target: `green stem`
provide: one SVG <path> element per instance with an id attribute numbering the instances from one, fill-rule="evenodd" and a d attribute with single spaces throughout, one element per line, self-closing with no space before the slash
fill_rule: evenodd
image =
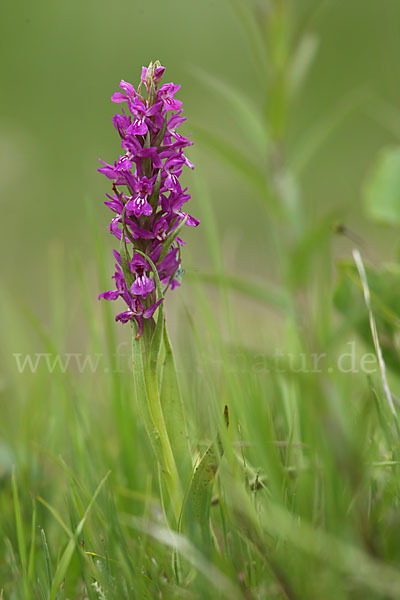
<path id="1" fill-rule="evenodd" d="M 150 323 L 145 322 L 144 332 L 140 339 L 136 340 L 134 327 L 132 331 L 133 337 L 133 368 L 137 399 L 139 403 L 146 430 L 161 468 L 176 522 L 178 521 L 183 499 L 182 488 L 162 409 L 157 379 L 157 370 L 150 358 L 150 345 L 149 341 L 151 337 Z"/>
<path id="2" fill-rule="evenodd" d="M 175 517 L 178 520 L 183 500 L 183 495 L 178 472 L 162 410 L 157 382 L 157 377 L 155 371 L 150 369 L 145 369 L 145 379 L 148 402 L 153 421 L 158 432 L 162 448 L 164 461 L 163 472 L 166 478 L 168 490 Z"/>

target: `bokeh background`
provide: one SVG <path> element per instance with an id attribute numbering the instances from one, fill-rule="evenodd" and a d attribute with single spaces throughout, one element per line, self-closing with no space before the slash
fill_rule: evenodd
<path id="1" fill-rule="evenodd" d="M 194 148 L 190 151 L 210 200 L 227 272 L 260 281 L 273 280 L 278 276 L 271 228 L 275 227 L 251 188 L 225 163 L 219 160 L 197 132 L 204 128 L 229 141 L 251 159 L 262 164 L 229 106 L 201 76 L 205 73 L 229 84 L 262 111 L 266 96 L 243 24 L 227 0 L 176 0 L 144 2 L 117 0 L 113 4 L 91 0 L 62 2 L 58 0 L 18 1 L 7 5 L 1 18 L 2 80 L 0 131 L 0 194 L 3 218 L 1 239 L 3 292 L 12 303 L 28 307 L 48 329 L 51 325 L 51 312 L 58 311 L 51 297 L 51 281 L 56 271 L 63 282 L 66 308 L 65 330 L 72 339 L 84 339 L 87 333 L 76 287 L 76 262 L 83 264 L 85 276 L 93 289 L 93 311 L 99 311 L 96 296 L 100 290 L 88 220 L 95 221 L 111 259 L 112 240 L 105 228 L 109 218 L 103 200 L 109 184 L 96 170 L 98 158 L 111 162 L 119 155 L 119 144 L 110 120 L 115 108 L 108 99 L 123 78 L 136 84 L 141 67 L 158 58 L 167 67 L 166 80 L 182 84 L 180 94 L 187 116 L 186 133 L 193 132 Z M 302 214 L 309 225 L 327 218 L 333 226 L 342 222 L 386 260 L 395 254 L 397 240 L 392 231 L 367 220 L 361 194 L 364 181 L 381 148 L 397 143 L 400 130 L 397 112 L 400 96 L 396 67 L 400 58 L 400 8 L 397 0 L 326 0 L 303 0 L 291 3 L 291 27 L 300 34 L 310 32 L 315 55 L 302 86 L 291 105 L 285 135 L 285 153 L 298 167 Z M 189 244 L 183 260 L 186 270 L 209 269 L 208 241 L 201 229 L 185 233 Z M 192 193 L 191 213 L 202 218 L 202 201 L 196 174 L 185 174 Z M 244 304 L 244 329 L 254 336 L 260 318 L 267 318 L 264 312 Z M 186 296 L 184 289 L 168 299 L 171 322 L 175 322 Z M 348 255 L 353 243 L 339 238 L 333 242 L 336 254 Z M 268 2 L 245 2 L 258 8 L 260 19 L 268 8 Z M 18 351 L 10 334 L 6 352 Z M 3 328 L 8 317 L 2 313 Z"/>

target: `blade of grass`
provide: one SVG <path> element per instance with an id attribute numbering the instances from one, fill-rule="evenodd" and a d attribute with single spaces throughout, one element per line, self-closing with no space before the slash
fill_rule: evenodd
<path id="1" fill-rule="evenodd" d="M 383 357 L 380 344 L 375 320 L 372 311 L 370 293 L 365 268 L 360 253 L 357 248 L 353 250 L 353 255 L 360 277 L 362 285 L 365 303 L 368 311 L 370 327 L 379 366 L 384 391 L 391 413 L 395 417 L 397 423 L 397 416 L 387 378 L 386 367 Z"/>
<path id="2" fill-rule="evenodd" d="M 32 499 L 32 513 L 31 536 L 31 543 L 29 555 L 28 568 L 28 577 L 30 581 L 33 581 L 35 569 L 35 553 L 36 543 L 35 545 L 36 537 L 36 519 L 37 509 L 35 499 Z"/>
<path id="3" fill-rule="evenodd" d="M 99 484 L 88 505 L 83 516 L 78 525 L 73 535 L 69 541 L 58 564 L 52 583 L 48 600 L 55 600 L 62 582 L 67 573 L 68 568 L 73 555 L 76 549 L 77 541 L 85 523 L 89 513 L 101 490 L 111 472 L 110 470 L 103 478 Z"/>
<path id="4" fill-rule="evenodd" d="M 73 537 L 73 533 L 70 528 L 69 528 L 56 510 L 45 500 L 39 496 L 35 497 L 42 505 L 46 507 L 69 537 L 71 538 Z"/>
<path id="5" fill-rule="evenodd" d="M 18 546 L 22 572 L 23 583 L 25 598 L 28 600 L 31 598 L 30 587 L 28 582 L 27 571 L 26 545 L 25 541 L 24 526 L 18 492 L 18 490 L 15 472 L 15 466 L 12 471 L 12 487 L 13 497 L 14 513 L 16 526 Z"/>
<path id="6" fill-rule="evenodd" d="M 220 570 L 200 552 L 194 544 L 185 536 L 154 524 L 144 522 L 140 519 L 128 515 L 125 520 L 127 525 L 137 530 L 145 532 L 162 544 L 174 549 L 186 560 L 194 566 L 211 584 L 222 596 L 230 600 L 238 600 L 243 597 L 236 585 Z"/>
<path id="7" fill-rule="evenodd" d="M 53 578 L 52 571 L 51 560 L 49 551 L 46 537 L 44 529 L 40 527 L 40 531 L 43 551 L 45 564 L 45 568 L 47 579 L 47 589 L 49 593 L 51 588 Z"/>

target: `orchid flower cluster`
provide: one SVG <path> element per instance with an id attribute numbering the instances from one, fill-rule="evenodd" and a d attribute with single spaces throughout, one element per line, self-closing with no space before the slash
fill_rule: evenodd
<path id="1" fill-rule="evenodd" d="M 97 169 L 112 181 L 112 195 L 106 194 L 108 200 L 104 202 L 115 214 L 108 229 L 120 240 L 120 247 L 126 250 L 131 243 L 132 253 L 113 250 L 116 261 L 114 278 L 116 289 L 104 292 L 98 297 L 108 300 L 124 299 L 128 309 L 116 315 L 116 320 L 125 323 L 135 320 L 138 326 L 137 338 L 141 337 L 145 319 L 151 319 L 164 298 L 156 298 L 155 266 L 164 294 L 168 288 L 173 289 L 179 285 L 180 247 L 185 244 L 178 234 L 183 225 L 197 226 L 199 221 L 182 210 L 183 205 L 191 198 L 186 189 L 182 189 L 179 181 L 184 165 L 195 168 L 183 151 L 194 143 L 175 130 L 187 119 L 182 114 L 182 102 L 174 97 L 181 86 L 172 83 L 160 84 L 165 68 L 157 61 L 143 68 L 137 92 L 131 84 L 121 80 L 120 85 L 122 92 L 115 92 L 111 98 L 114 103 L 127 105 L 111 119 L 120 136 L 123 153 L 113 165 L 100 161 L 104 166 Z"/>

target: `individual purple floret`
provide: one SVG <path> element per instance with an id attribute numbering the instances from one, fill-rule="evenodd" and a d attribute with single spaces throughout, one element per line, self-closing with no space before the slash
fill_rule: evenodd
<path id="1" fill-rule="evenodd" d="M 197 226 L 199 221 L 182 210 L 183 205 L 191 198 L 186 189 L 182 189 L 179 181 L 184 165 L 195 168 L 184 154 L 184 149 L 193 143 L 188 139 L 175 131 L 187 118 L 182 116 L 182 102 L 174 98 L 181 86 L 170 83 L 159 86 L 165 70 L 157 60 L 147 68 L 143 67 L 138 90 L 123 80 L 119 84 L 122 91 L 114 93 L 111 100 L 115 103 L 127 105 L 111 119 L 120 137 L 123 152 L 113 164 L 103 163 L 99 171 L 112 181 L 112 195 L 106 194 L 108 199 L 104 202 L 114 213 L 108 230 L 119 240 L 125 241 L 128 252 L 128 264 L 122 269 L 120 252 L 114 251 L 116 261 L 114 278 L 116 289 L 99 294 L 99 299 L 114 300 L 122 298 L 129 309 L 116 315 L 116 320 L 125 323 L 136 319 L 138 329 L 137 338 L 141 337 L 145 319 L 151 319 L 164 298 L 157 298 L 154 274 L 147 256 L 156 267 L 160 281 L 165 291 L 180 285 L 177 276 L 181 261 L 180 248 L 184 243 L 178 236 L 180 225 Z"/>

